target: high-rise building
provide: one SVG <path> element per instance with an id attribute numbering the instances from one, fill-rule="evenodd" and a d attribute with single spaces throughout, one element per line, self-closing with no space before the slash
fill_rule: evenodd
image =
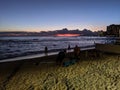
<path id="1" fill-rule="evenodd" d="M 108 26 L 107 27 L 107 35 L 111 36 L 120 37 L 120 25 L 117 25 L 113 24 Z"/>

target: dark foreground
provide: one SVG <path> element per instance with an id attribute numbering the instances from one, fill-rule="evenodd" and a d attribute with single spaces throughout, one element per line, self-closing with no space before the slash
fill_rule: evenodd
<path id="1" fill-rule="evenodd" d="M 38 60 L 26 62 L 20 62 L 6 63 L 0 64 L 0 90 L 119 90 L 120 88 L 120 60 L 117 55 L 105 54 L 99 57 L 89 56 L 85 57 L 85 53 L 83 52 L 82 51 L 80 58 L 80 60 L 76 63 L 67 67 L 57 66 L 56 67 L 55 58 L 56 57 L 46 58 L 47 59 L 43 58 L 47 61 L 45 61 L 42 59 L 38 63 Z M 37 65 L 36 63 L 37 61 Z"/>

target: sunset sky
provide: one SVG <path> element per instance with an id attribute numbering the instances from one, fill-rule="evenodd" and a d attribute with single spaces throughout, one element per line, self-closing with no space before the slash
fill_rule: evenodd
<path id="1" fill-rule="evenodd" d="M 51 30 L 59 30 L 64 28 L 73 29 L 79 29 L 81 30 L 85 28 L 95 31 L 100 30 L 106 30 L 106 26 L 112 24 L 120 24 L 120 0 L 0 0 L 0 31 L 31 31 L 35 32 Z"/>

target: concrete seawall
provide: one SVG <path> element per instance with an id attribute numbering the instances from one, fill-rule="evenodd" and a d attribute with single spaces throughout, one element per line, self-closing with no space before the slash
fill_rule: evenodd
<path id="1" fill-rule="evenodd" d="M 96 44 L 96 48 L 95 46 L 96 50 L 98 50 L 104 52 L 118 54 L 120 54 L 120 45 L 107 44 Z"/>

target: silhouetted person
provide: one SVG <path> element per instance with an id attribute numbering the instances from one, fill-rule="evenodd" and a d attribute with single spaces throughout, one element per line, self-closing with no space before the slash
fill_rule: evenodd
<path id="1" fill-rule="evenodd" d="M 68 50 L 70 50 L 71 49 L 69 44 L 68 46 Z"/>
<path id="2" fill-rule="evenodd" d="M 48 52 L 48 48 L 46 46 L 45 48 L 45 54 L 49 53 Z"/>
<path id="3" fill-rule="evenodd" d="M 78 57 L 80 53 L 80 48 L 76 45 L 74 49 L 74 56 L 76 59 L 80 59 Z"/>
<path id="4" fill-rule="evenodd" d="M 64 57 L 65 59 L 66 54 L 66 50 L 63 50 L 59 52 L 56 60 L 56 64 L 58 65 L 62 65 L 63 61 Z"/>

